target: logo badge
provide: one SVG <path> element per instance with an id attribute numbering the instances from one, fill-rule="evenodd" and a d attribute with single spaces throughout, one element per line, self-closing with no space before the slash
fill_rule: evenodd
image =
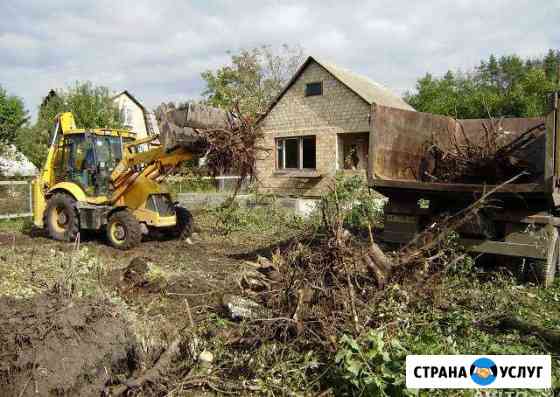
<path id="1" fill-rule="evenodd" d="M 483 357 L 478 359 L 473 362 L 470 368 L 470 376 L 473 381 L 477 384 L 483 386 L 489 385 L 494 382 L 498 374 L 498 370 L 496 364 L 491 360 L 487 358 Z"/>
<path id="2" fill-rule="evenodd" d="M 552 360 L 550 355 L 407 355 L 406 360 L 406 386 L 410 389 L 511 389 L 517 388 L 528 389 L 548 389 L 552 387 Z"/>

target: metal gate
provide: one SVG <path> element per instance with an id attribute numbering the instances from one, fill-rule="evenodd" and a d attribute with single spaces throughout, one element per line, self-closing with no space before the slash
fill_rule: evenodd
<path id="1" fill-rule="evenodd" d="M 25 217 L 32 217 L 32 185 L 31 181 L 19 180 L 12 180 L 10 181 L 0 181 L 0 219 L 7 219 Z"/>

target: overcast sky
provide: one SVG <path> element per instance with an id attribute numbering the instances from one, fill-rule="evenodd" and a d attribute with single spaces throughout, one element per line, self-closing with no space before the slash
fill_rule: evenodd
<path id="1" fill-rule="evenodd" d="M 164 101 L 198 98 L 204 87 L 200 72 L 226 64 L 230 58 L 225 51 L 268 44 L 275 46 L 283 44 L 300 45 L 307 55 L 314 55 L 366 75 L 400 93 L 412 88 L 417 78 L 427 72 L 439 74 L 449 69 L 470 69 L 492 53 L 500 55 L 514 53 L 526 56 L 542 56 L 548 48 L 560 48 L 560 0 L 475 0 L 305 1 L 188 1 L 100 0 L 94 1 L 2 0 L 0 23 L 0 84 L 11 93 L 23 98 L 27 107 L 34 113 L 43 96 L 52 88 L 61 88 L 77 80 L 89 80 L 116 90 L 128 89 L 151 108 Z"/>

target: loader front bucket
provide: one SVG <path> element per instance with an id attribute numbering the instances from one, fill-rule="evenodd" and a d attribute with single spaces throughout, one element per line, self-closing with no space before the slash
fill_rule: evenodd
<path id="1" fill-rule="evenodd" d="M 190 150 L 196 152 L 197 147 L 204 143 L 204 130 L 219 129 L 223 129 L 227 130 L 235 128 L 236 122 L 235 118 L 230 113 L 220 109 L 203 105 L 190 103 L 177 108 L 173 106 L 168 106 L 161 110 L 157 117 L 161 119 L 161 133 L 160 140 L 163 146 L 168 150 L 181 146 L 186 147 Z"/>

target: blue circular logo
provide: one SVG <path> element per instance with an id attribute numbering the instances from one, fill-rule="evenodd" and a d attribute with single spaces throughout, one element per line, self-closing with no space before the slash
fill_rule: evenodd
<path id="1" fill-rule="evenodd" d="M 497 367 L 495 363 L 491 360 L 483 357 L 478 359 L 474 361 L 470 368 L 470 375 L 472 380 L 477 384 L 483 386 L 489 385 L 494 382 L 497 376 Z"/>

